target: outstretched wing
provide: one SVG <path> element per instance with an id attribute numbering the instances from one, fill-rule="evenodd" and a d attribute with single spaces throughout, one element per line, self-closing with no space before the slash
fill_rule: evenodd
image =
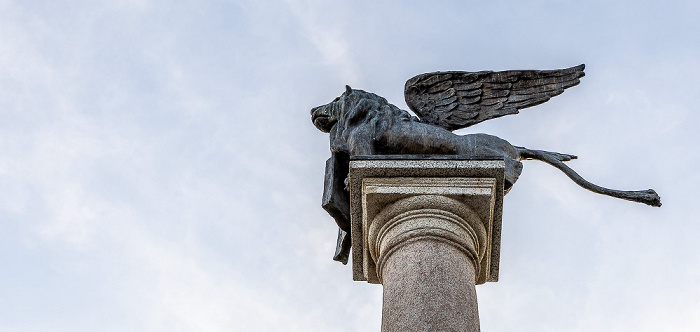
<path id="1" fill-rule="evenodd" d="M 409 108 L 420 117 L 421 121 L 440 126 L 449 130 L 464 128 L 487 120 L 511 114 L 517 114 L 518 110 L 544 103 L 553 97 L 562 93 L 565 89 L 579 84 L 579 79 L 584 76 L 584 64 L 566 69 L 540 71 L 530 70 L 464 72 L 454 71 L 429 73 L 416 76 L 407 81 L 405 87 L 405 98 Z"/>

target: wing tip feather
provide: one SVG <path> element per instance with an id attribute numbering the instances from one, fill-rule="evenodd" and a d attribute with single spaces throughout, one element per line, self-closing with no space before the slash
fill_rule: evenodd
<path id="1" fill-rule="evenodd" d="M 404 95 L 408 105 L 423 121 L 423 117 L 430 115 L 417 111 L 415 102 L 418 94 L 428 93 L 427 89 L 438 90 L 447 90 L 444 88 L 454 88 L 453 93 L 446 95 L 433 91 L 433 97 L 442 96 L 441 101 L 432 106 L 440 109 L 459 101 L 461 107 L 449 107 L 449 114 L 458 110 L 465 113 L 451 117 L 452 122 L 442 119 L 428 122 L 438 125 L 449 130 L 454 130 L 470 126 L 491 119 L 507 115 L 518 114 L 520 109 L 532 107 L 546 102 L 555 96 L 562 94 L 564 90 L 579 84 L 580 78 L 584 77 L 585 63 L 568 68 L 555 70 L 533 71 L 507 71 L 499 72 L 489 71 L 471 72 L 441 71 L 417 75 L 406 81 L 404 88 Z M 510 92 L 515 86 L 520 77 L 525 78 L 531 83 L 523 82 L 523 88 L 528 85 L 544 84 L 545 82 L 535 83 L 536 80 L 554 80 L 555 90 L 539 91 L 539 95 L 535 94 L 528 98 L 519 97 L 512 100 L 508 97 L 503 100 L 499 100 L 494 93 L 499 94 L 505 91 Z M 443 86 L 444 81 L 460 80 L 458 87 L 453 81 Z M 469 113 L 462 109 L 465 103 L 469 104 Z M 485 82 L 489 85 L 488 92 L 482 91 Z M 472 111 L 480 110 L 478 116 L 474 117 Z M 501 87 L 502 84 L 508 85 Z"/>

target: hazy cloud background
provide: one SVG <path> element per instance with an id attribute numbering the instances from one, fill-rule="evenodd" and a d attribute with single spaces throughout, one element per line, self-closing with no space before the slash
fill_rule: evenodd
<path id="1" fill-rule="evenodd" d="M 462 131 L 490 133 L 524 146 L 579 155 L 570 165 L 590 181 L 620 189 L 657 189 L 664 205 L 659 209 L 588 193 L 546 163 L 528 162 L 517 185 L 505 198 L 500 281 L 477 287 L 483 331 L 698 331 L 700 327 L 700 228 L 697 215 L 700 154 L 697 147 L 700 7 L 693 1 L 384 1 L 138 1 L 0 1 L 0 331 L 378 331 L 381 318 L 381 287 L 352 281 L 350 267 L 331 261 L 337 231 L 332 220 L 320 207 L 324 163 L 329 154 L 327 137 L 310 124 L 309 108 L 332 101 L 348 85 L 380 94 L 405 110 L 402 85 L 413 75 L 438 70 L 556 69 L 585 63 L 587 75 L 580 85 L 543 105 Z"/>

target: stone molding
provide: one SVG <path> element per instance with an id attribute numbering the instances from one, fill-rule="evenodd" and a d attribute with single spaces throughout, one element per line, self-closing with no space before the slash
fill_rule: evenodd
<path id="1" fill-rule="evenodd" d="M 476 270 L 476 284 L 497 280 L 500 245 L 500 233 L 502 209 L 504 161 L 497 160 L 350 160 L 351 230 L 353 246 L 353 279 L 381 284 L 381 265 L 397 248 L 422 238 L 448 243 L 473 258 Z"/>
<path id="2" fill-rule="evenodd" d="M 430 195 L 420 195 L 402 199 L 383 209 L 373 220 L 369 226 L 368 239 L 369 252 L 376 266 L 376 272 L 379 282 L 382 283 L 382 264 L 397 250 L 402 246 L 414 241 L 427 240 L 437 241 L 449 244 L 455 247 L 471 258 L 475 265 L 475 269 L 479 272 L 480 264 L 486 251 L 487 234 L 484 226 L 476 214 L 465 205 L 456 200 L 444 196 Z M 466 219 L 459 215 L 469 215 Z"/>

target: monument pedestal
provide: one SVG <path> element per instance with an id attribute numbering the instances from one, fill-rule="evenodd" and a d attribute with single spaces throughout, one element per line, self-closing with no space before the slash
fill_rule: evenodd
<path id="1" fill-rule="evenodd" d="M 479 331 L 479 323 L 475 285 L 490 281 L 497 281 L 504 166 L 503 160 L 463 160 L 452 158 L 422 160 L 398 159 L 355 159 L 350 162 L 351 228 L 353 248 L 353 279 L 383 284 L 384 289 L 382 331 Z"/>

